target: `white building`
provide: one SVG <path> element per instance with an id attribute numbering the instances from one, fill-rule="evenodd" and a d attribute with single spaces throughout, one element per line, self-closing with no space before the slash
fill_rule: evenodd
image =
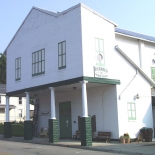
<path id="1" fill-rule="evenodd" d="M 128 132 L 131 138 L 136 138 L 140 128 L 144 127 L 155 128 L 155 120 L 153 121 L 152 105 L 151 96 L 151 89 L 154 89 L 155 84 L 151 77 L 151 68 L 153 73 L 155 65 L 153 59 L 155 59 L 155 38 L 116 28 L 117 25 L 100 14 L 82 4 L 78 4 L 62 12 L 57 13 L 34 7 L 30 11 L 22 24 L 6 49 L 7 57 L 7 96 L 21 96 L 25 97 L 25 92 L 28 92 L 27 99 L 34 96 L 39 99 L 39 117 L 38 132 L 43 127 L 48 127 L 48 119 L 57 119 L 59 124 L 59 138 L 71 138 L 78 129 L 78 116 L 84 117 L 95 116 L 96 118 L 93 136 L 96 137 L 98 131 L 108 131 L 112 133 L 111 138 L 116 140 L 123 134 Z"/>
<path id="2" fill-rule="evenodd" d="M 26 116 L 26 101 L 25 97 L 10 97 L 10 104 L 9 113 L 10 121 L 13 122 L 23 122 L 25 120 Z M 6 100 L 6 84 L 0 84 L 0 123 L 4 123 L 6 118 L 5 117 Z M 31 110 L 30 114 L 32 115 L 33 114 L 34 106 L 32 105 L 30 105 L 30 112 Z"/>

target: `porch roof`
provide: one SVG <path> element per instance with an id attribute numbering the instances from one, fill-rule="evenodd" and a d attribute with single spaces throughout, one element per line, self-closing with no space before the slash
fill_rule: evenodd
<path id="1" fill-rule="evenodd" d="M 117 85 L 115 84 L 120 84 L 120 80 L 115 79 L 101 78 L 90 77 L 82 76 L 83 77 L 74 78 L 70 79 L 57 82 L 47 84 L 38 86 L 32 87 L 27 88 L 15 91 L 9 92 L 6 93 L 6 96 L 14 96 L 25 93 L 26 92 L 30 92 L 39 90 L 46 89 L 50 87 L 56 87 L 68 85 L 72 84 L 79 83 L 79 82 L 84 80 L 89 82 L 90 83 L 106 84 Z"/>
<path id="2" fill-rule="evenodd" d="M 12 105 L 9 105 L 9 109 L 15 109 L 16 106 Z M 0 108 L 1 109 L 5 109 L 6 105 L 4 104 L 2 105 L 1 103 Z"/>

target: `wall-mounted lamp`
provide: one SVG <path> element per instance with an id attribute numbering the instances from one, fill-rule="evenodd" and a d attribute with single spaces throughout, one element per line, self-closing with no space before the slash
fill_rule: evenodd
<path id="1" fill-rule="evenodd" d="M 136 96 L 134 96 L 135 99 L 139 99 L 140 97 L 138 93 Z"/>

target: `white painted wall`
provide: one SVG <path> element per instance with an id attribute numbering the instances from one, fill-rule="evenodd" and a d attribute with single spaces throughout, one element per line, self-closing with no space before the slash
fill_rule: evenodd
<path id="1" fill-rule="evenodd" d="M 118 117 L 117 113 L 116 92 L 116 87 L 111 85 L 106 85 L 108 86 L 96 87 L 88 89 L 87 88 L 88 102 L 88 115 L 91 116 L 96 115 L 96 119 L 97 131 L 107 131 L 112 132 L 112 138 L 118 139 Z M 76 130 L 78 129 L 78 116 L 82 116 L 82 94 L 81 90 L 77 90 L 73 91 L 67 92 L 61 93 L 56 93 L 56 116 L 59 121 L 59 104 L 60 102 L 64 102 L 71 101 L 71 105 L 72 125 L 72 135 L 74 135 Z M 49 112 L 50 106 L 50 96 L 44 96 L 40 98 L 39 121 L 38 131 L 40 131 L 41 127 L 48 127 L 48 119 L 50 119 L 50 116 L 44 116 L 40 114 L 43 112 Z M 96 133 L 94 133 L 94 136 L 96 136 Z M 73 122 L 76 121 L 76 123 Z"/>
<path id="2" fill-rule="evenodd" d="M 105 63 L 105 68 L 108 68 L 109 63 L 107 62 L 111 60 L 110 59 L 109 53 L 112 51 L 114 44 L 115 33 L 114 32 L 114 26 L 112 23 L 108 22 L 104 19 L 90 11 L 89 11 L 85 8 L 82 7 L 81 9 L 81 13 L 82 31 L 82 41 L 83 59 L 83 75 L 86 76 L 94 77 L 94 68 L 93 68 L 96 64 L 96 55 L 95 42 L 95 38 L 99 38 L 104 40 L 104 45 Z"/>
<path id="3" fill-rule="evenodd" d="M 41 12 L 34 9 L 32 11 L 18 33 L 7 50 L 7 92 L 23 89 L 36 86 L 45 84 L 64 80 L 78 77 L 82 75 L 82 58 L 81 54 L 82 50 L 81 43 L 81 21 L 80 8 L 78 7 L 56 18 Z M 32 77 L 32 53 L 39 50 L 45 48 L 45 75 L 35 76 L 37 77 Z M 67 65 L 66 69 L 58 70 L 58 43 L 66 40 L 66 65 Z M 17 82 L 15 80 L 15 59 L 21 56 L 21 80 Z"/>

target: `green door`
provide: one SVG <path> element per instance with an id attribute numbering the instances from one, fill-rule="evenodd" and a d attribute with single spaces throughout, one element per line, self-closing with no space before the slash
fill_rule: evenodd
<path id="1" fill-rule="evenodd" d="M 60 138 L 72 138 L 72 128 L 71 113 L 71 102 L 61 102 L 63 103 L 59 103 L 59 116 L 60 122 L 59 120 L 60 124 Z"/>

